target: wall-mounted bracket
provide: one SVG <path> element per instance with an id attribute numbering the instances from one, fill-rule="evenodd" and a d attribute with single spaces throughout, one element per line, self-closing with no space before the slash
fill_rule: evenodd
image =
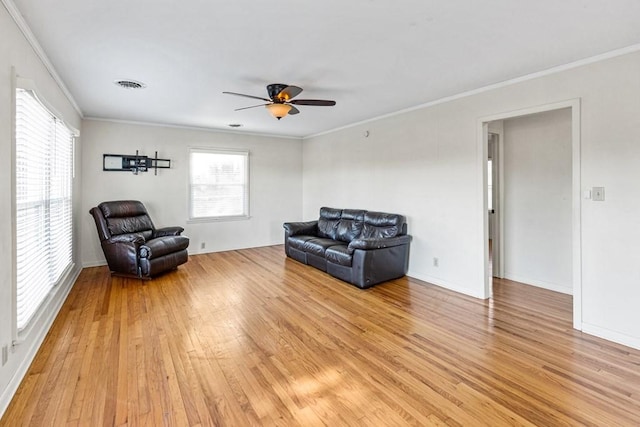
<path id="1" fill-rule="evenodd" d="M 158 154 L 156 150 L 154 158 L 147 157 L 139 154 L 137 149 L 135 155 L 109 154 L 103 154 L 103 171 L 130 171 L 137 175 L 140 172 L 146 172 L 150 169 L 154 169 L 154 174 L 157 175 L 157 169 L 171 168 L 171 159 L 158 159 Z"/>

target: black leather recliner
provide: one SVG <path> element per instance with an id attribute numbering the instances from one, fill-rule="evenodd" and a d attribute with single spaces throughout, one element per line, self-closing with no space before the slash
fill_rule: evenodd
<path id="1" fill-rule="evenodd" d="M 189 238 L 179 235 L 185 230 L 181 227 L 169 227 L 156 229 L 143 204 L 138 201 L 110 201 L 101 203 L 90 210 L 95 222 L 103 251 L 112 274 L 147 279 L 166 271 L 174 269 L 188 260 L 187 248 L 189 244 Z"/>

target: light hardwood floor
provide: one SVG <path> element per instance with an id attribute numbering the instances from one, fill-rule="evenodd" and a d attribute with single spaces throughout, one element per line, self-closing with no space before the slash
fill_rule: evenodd
<path id="1" fill-rule="evenodd" d="M 298 425 L 427 426 L 531 425 L 546 426 L 581 425 L 607 426 L 640 425 L 640 352 L 580 333 L 571 328 L 571 297 L 507 281 L 496 282 L 494 300 L 477 300 L 405 277 L 364 291 L 286 258 L 280 246 L 194 256 L 176 271 L 149 282 L 110 277 L 105 267 L 84 269 L 0 425 L 5 426 L 205 426 Z"/>

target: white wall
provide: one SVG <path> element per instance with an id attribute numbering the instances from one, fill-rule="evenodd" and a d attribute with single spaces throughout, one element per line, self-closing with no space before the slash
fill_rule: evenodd
<path id="1" fill-rule="evenodd" d="M 23 337 L 24 341 L 12 348 L 14 318 L 12 311 L 14 297 L 12 273 L 14 266 L 12 221 L 13 131 L 14 122 L 13 101 L 15 97 L 12 79 L 12 66 L 18 75 L 34 81 L 41 97 L 60 113 L 65 121 L 77 129 L 81 128 L 80 118 L 24 37 L 5 8 L 0 4 L 0 234 L 2 238 L 0 242 L 0 347 L 9 346 L 9 356 L 7 364 L 0 367 L 0 416 L 4 411 L 20 382 L 76 276 L 79 272 L 79 265 L 77 248 L 79 232 L 78 222 L 74 220 L 74 260 L 76 267 L 64 282 L 56 288 L 49 302 L 36 318 L 29 333 Z M 74 195 L 74 215 L 78 215 L 81 174 L 77 169 L 73 187 Z M 76 140 L 76 156 L 80 155 L 80 141 Z"/>
<path id="2" fill-rule="evenodd" d="M 408 215 L 410 233 L 414 236 L 411 250 L 410 275 L 452 289 L 476 296 L 484 295 L 483 231 L 477 225 L 482 222 L 481 172 L 478 167 L 484 164 L 477 139 L 477 123 L 480 118 L 581 97 L 581 184 L 583 190 L 595 186 L 606 186 L 606 202 L 583 201 L 580 211 L 582 226 L 580 238 L 582 257 L 582 330 L 640 348 L 640 311 L 637 306 L 640 299 L 640 227 L 640 151 L 640 53 L 635 52 L 583 66 L 363 124 L 304 140 L 303 215 L 305 219 L 315 218 L 321 205 L 384 210 Z M 439 267 L 433 267 L 432 258 L 439 257 Z M 370 137 L 364 138 L 364 130 L 370 130 Z"/>
<path id="3" fill-rule="evenodd" d="M 504 201 L 503 205 L 504 223 L 504 275 L 509 279 L 565 293 L 572 294 L 572 166 L 571 109 L 563 109 L 504 120 L 504 151 L 503 155 L 504 175 Z"/>
<path id="4" fill-rule="evenodd" d="M 283 222 L 300 220 L 301 216 L 302 184 L 302 145 L 300 140 L 185 129 L 172 127 L 150 126 L 91 120 L 84 120 L 83 125 L 83 189 L 81 221 L 82 225 L 82 260 L 84 266 L 105 264 L 93 219 L 88 213 L 91 207 L 108 200 L 136 199 L 144 203 L 157 227 L 180 225 L 185 228 L 184 234 L 191 239 L 189 250 L 191 254 L 279 244 L 283 242 Z M 247 149 L 250 153 L 250 220 L 188 223 L 188 163 L 189 147 L 205 147 Z M 103 154 L 134 154 L 137 149 L 141 154 L 152 156 L 156 150 L 159 157 L 171 159 L 171 169 L 159 170 L 157 176 L 151 171 L 135 175 L 129 172 L 106 172 L 102 170 Z M 201 243 L 205 243 L 205 249 L 201 250 Z"/>

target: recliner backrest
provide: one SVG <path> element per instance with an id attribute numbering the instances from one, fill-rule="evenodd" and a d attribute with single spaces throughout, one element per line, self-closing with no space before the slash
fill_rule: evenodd
<path id="1" fill-rule="evenodd" d="M 109 202 L 104 202 L 98 205 L 98 207 L 104 216 L 108 230 L 111 235 L 117 235 L 135 233 L 141 233 L 147 240 L 151 237 L 155 229 L 154 225 L 149 216 L 146 209 L 142 203 L 138 201 L 113 201 Z"/>
<path id="2" fill-rule="evenodd" d="M 357 237 L 366 238 L 387 238 L 394 237 L 406 234 L 407 231 L 406 220 L 403 215 L 380 212 L 367 211 L 364 215 L 364 225 L 361 234 Z"/>

